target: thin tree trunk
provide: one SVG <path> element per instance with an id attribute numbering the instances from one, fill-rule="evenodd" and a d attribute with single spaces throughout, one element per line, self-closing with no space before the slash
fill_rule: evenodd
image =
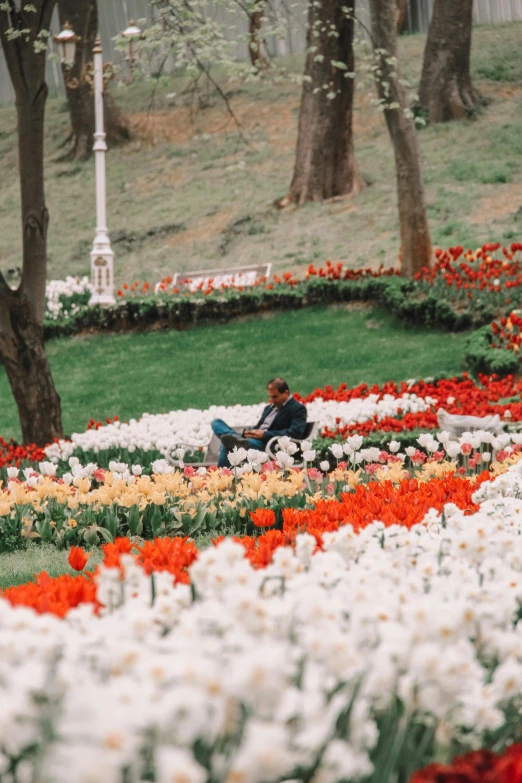
<path id="1" fill-rule="evenodd" d="M 430 122 L 437 123 L 463 118 L 470 114 L 482 101 L 480 93 L 473 87 L 470 74 L 470 62 L 472 31 L 473 0 L 435 0 L 424 55 L 423 66 L 419 90 L 419 104 L 426 112 Z"/>
<path id="2" fill-rule="evenodd" d="M 269 63 L 262 52 L 262 48 L 263 42 L 261 33 L 264 15 L 264 0 L 258 1 L 249 13 L 249 53 L 252 66 L 258 71 L 267 70 L 269 67 Z"/>
<path id="3" fill-rule="evenodd" d="M 93 57 L 92 53 L 98 31 L 98 15 L 97 0 L 57 0 L 61 25 L 68 23 L 81 40 L 77 45 L 75 61 L 71 68 L 62 67 L 65 82 L 71 122 L 71 135 L 72 145 L 70 151 L 63 157 L 74 159 L 86 159 L 91 156 L 93 147 L 93 136 L 95 128 L 94 101 L 91 79 L 84 78 L 93 70 Z M 112 146 L 129 141 L 131 136 L 128 122 L 115 103 L 107 89 L 104 95 L 104 112 L 108 146 Z"/>
<path id="4" fill-rule="evenodd" d="M 309 6 L 307 42 L 307 53 L 300 109 L 295 168 L 289 194 L 279 204 L 284 207 L 289 203 L 303 204 L 308 201 L 320 201 L 338 196 L 357 195 L 364 186 L 355 158 L 353 143 L 354 56 L 353 44 L 355 0 L 322 0 L 318 2 L 311 0 Z"/>
<path id="5" fill-rule="evenodd" d="M 378 68 L 376 72 L 376 84 L 379 97 L 384 107 L 384 115 L 394 149 L 397 177 L 399 218 L 400 224 L 402 271 L 405 276 L 412 277 L 424 267 L 430 267 L 432 259 L 432 250 L 425 202 L 420 153 L 416 129 L 408 110 L 405 92 L 400 80 L 397 58 L 397 41 L 395 17 L 396 9 L 395 0 L 370 0 L 370 8 L 373 44 Z"/>
<path id="6" fill-rule="evenodd" d="M 43 327 L 45 307 L 47 231 L 49 218 L 45 202 L 44 185 L 44 118 L 47 89 L 45 78 L 46 52 L 36 52 L 33 44 L 41 30 L 48 30 L 56 0 L 40 0 L 36 7 L 38 11 L 19 12 L 12 2 L 8 10 L 0 10 L 0 39 L 16 97 L 18 126 L 19 168 L 21 192 L 23 255 L 22 281 L 17 291 L 11 291 L 0 272 L 0 352 L 19 411 L 24 443 L 33 442 L 42 446 L 63 435 L 59 397 L 55 389 L 45 353 Z M 17 30 L 29 29 L 29 33 L 13 38 L 8 32 L 10 28 Z"/>

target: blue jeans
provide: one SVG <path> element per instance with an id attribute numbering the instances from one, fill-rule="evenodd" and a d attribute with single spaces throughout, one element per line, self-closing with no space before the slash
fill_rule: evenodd
<path id="1" fill-rule="evenodd" d="M 213 431 L 218 438 L 225 434 L 230 434 L 237 437 L 241 437 L 235 430 L 230 427 L 221 419 L 216 419 L 211 422 L 211 426 Z M 218 462 L 218 467 L 230 467 L 226 448 L 222 443 L 220 450 Z M 258 439 L 248 438 L 249 448 L 256 449 L 261 451 L 265 451 L 265 445 L 263 441 Z"/>

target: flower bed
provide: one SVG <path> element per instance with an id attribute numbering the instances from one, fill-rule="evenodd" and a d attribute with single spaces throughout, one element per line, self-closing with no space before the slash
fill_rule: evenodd
<path id="1" fill-rule="evenodd" d="M 341 402 L 377 395 L 378 399 L 394 398 L 399 401 L 405 395 L 410 395 L 417 400 L 424 400 L 428 405 L 423 409 L 420 405 L 418 410 L 399 407 L 396 416 L 375 414 L 370 418 L 354 422 L 338 421 L 335 428 L 325 427 L 322 432 L 324 438 L 344 437 L 355 432 L 366 437 L 373 433 L 402 433 L 417 430 L 432 430 L 438 428 L 437 411 L 442 407 L 447 413 L 480 417 L 497 414 L 510 422 L 522 421 L 522 405 L 520 398 L 522 383 L 510 375 L 504 377 L 481 375 L 476 381 L 465 372 L 461 376 L 431 381 L 412 381 L 399 384 L 391 382 L 380 387 L 363 385 L 349 390 L 344 383 L 336 391 L 328 386 L 323 389 L 317 389 L 311 394 L 299 399 L 306 404 L 318 399 Z"/>
<path id="2" fill-rule="evenodd" d="M 304 280 L 295 277 L 292 272 L 276 275 L 270 280 L 263 279 L 250 288 L 232 284 L 214 287 L 212 281 L 194 291 L 172 286 L 172 278 L 165 278 L 157 284 L 135 282 L 118 290 L 118 303 L 110 308 L 88 307 L 79 303 L 80 299 L 59 294 L 59 305 L 49 305 L 49 316 L 45 322 L 47 337 L 75 334 L 83 330 L 123 330 L 146 328 L 152 324 L 175 328 L 204 321 L 227 320 L 237 316 L 268 310 L 293 309 L 320 303 L 325 304 L 358 300 L 378 302 L 401 318 L 414 323 L 431 325 L 446 329 L 459 330 L 487 324 L 521 302 L 522 262 L 519 257 L 522 245 L 514 242 L 508 249 L 489 242 L 474 252 L 460 247 L 436 251 L 437 260 L 432 269 L 420 273 L 414 281 L 403 279 L 395 269 L 361 270 L 346 269 L 341 263 L 328 262 L 321 268 L 310 266 Z M 72 284 L 54 281 L 57 290 Z M 86 292 L 80 295 L 86 301 Z"/>
<path id="3" fill-rule="evenodd" d="M 91 546 L 123 535 L 144 538 L 180 533 L 187 535 L 251 534 L 260 526 L 250 513 L 269 511 L 271 522 L 284 530 L 285 509 L 305 509 L 308 513 L 296 517 L 298 523 L 310 526 L 311 514 L 321 499 L 326 499 L 332 519 L 371 521 L 366 503 L 373 514 L 378 507 L 383 518 L 388 518 L 381 506 L 394 500 L 393 514 L 405 524 L 404 503 L 392 487 L 398 484 L 403 495 L 411 485 L 417 496 L 417 507 L 424 513 L 423 494 L 431 479 L 444 479 L 436 484 L 447 502 L 444 482 L 459 481 L 455 476 L 494 475 L 521 457 L 522 436 L 503 434 L 493 440 L 488 433 L 475 433 L 472 437 L 468 434 L 455 444 L 441 434 L 438 441 L 426 433 L 418 442 L 427 450 L 412 447 L 403 454 L 392 441 L 389 453 L 376 448 L 362 449 L 362 436 L 350 436 L 344 445 L 331 445 L 331 460 L 320 461 L 319 468 L 292 469 L 296 445 L 283 437 L 274 463 L 269 462 L 266 453 L 253 450 L 237 449 L 229 455 L 234 470 L 175 469 L 162 459 L 152 464 L 152 476 L 143 475 L 142 467 L 113 462 L 107 472 L 94 464 L 82 465 L 75 456 L 70 459 L 71 471 L 56 479 L 57 466 L 50 462 L 40 463 L 39 472 L 27 468 L 22 475 L 16 468 L 9 468 L 7 486 L 0 493 L 0 550 L 9 551 L 22 547 L 27 540 L 36 539 L 63 547 L 83 542 Z M 311 443 L 303 443 L 303 459 L 312 462 L 317 458 Z M 344 499 L 344 505 L 336 510 L 333 498 Z M 382 496 L 375 487 L 382 481 L 386 488 Z M 428 503 L 435 503 L 435 496 L 428 495 Z M 329 473 L 332 460 L 338 466 Z"/>
<path id="4" fill-rule="evenodd" d="M 46 580 L 8 592 L 0 607 L 0 644 L 3 651 L 2 716 L 9 733 L 0 762 L 19 776 L 69 782 L 72 768 L 77 779 L 121 782 L 125 780 L 246 781 L 269 783 L 284 780 L 364 781 L 405 780 L 437 759 L 442 763 L 477 747 L 499 751 L 521 736 L 519 703 L 522 674 L 519 626 L 522 595 L 521 462 L 492 482 L 482 481 L 465 510 L 448 502 L 440 512 L 433 508 L 412 526 L 374 521 L 357 531 L 348 523 L 320 533 L 298 533 L 290 544 L 282 531 L 271 531 L 250 544 L 228 539 L 198 554 L 188 541 L 170 539 L 146 544 L 133 554 L 129 540 L 106 546 L 105 563 L 94 576 L 62 581 L 48 607 L 66 619 L 59 619 L 45 609 Z M 64 612 L 59 597 L 71 594 L 76 581 L 96 595 Z M 25 598 L 42 613 L 28 611 Z M 515 748 L 503 758 L 517 758 Z"/>
<path id="5" fill-rule="evenodd" d="M 72 434 L 70 441 L 60 441 L 45 448 L 47 458 L 57 463 L 66 461 L 72 456 L 79 457 L 83 461 L 95 461 L 101 466 L 107 467 L 110 460 L 139 461 L 142 466 L 149 465 L 156 459 L 166 455 L 175 444 L 190 444 L 194 450 L 206 448 L 212 437 L 211 422 L 214 418 L 224 418 L 232 427 L 251 426 L 260 418 L 265 403 L 255 405 L 213 406 L 206 410 L 179 410 L 157 415 L 145 414 L 139 419 L 125 423 L 115 420 L 103 424 L 90 422 L 87 432 Z M 428 411 L 431 401 L 406 392 L 394 396 L 378 391 L 347 400 L 324 400 L 319 397 L 307 402 L 308 420 L 317 422 L 321 431 L 335 427 L 337 420 L 346 423 L 363 422 L 375 417 L 380 418 L 397 414 L 399 410 L 405 413 Z"/>
<path id="6" fill-rule="evenodd" d="M 19 467 L 22 464 L 27 464 L 38 463 L 46 459 L 45 450 L 33 444 L 26 446 L 22 446 L 11 440 L 7 441 L 0 437 L 0 470 L 5 467 L 14 465 Z"/>
<path id="7" fill-rule="evenodd" d="M 520 351 L 522 340 L 522 319 L 519 311 L 508 311 L 506 315 L 493 322 L 487 327 L 482 328 L 469 341 L 466 360 L 469 367 L 477 371 L 491 371 L 491 368 L 497 367 L 502 372 L 520 373 L 520 366 L 521 362 Z"/>
<path id="8" fill-rule="evenodd" d="M 486 472 L 472 481 L 448 476 L 426 481 L 404 480 L 397 486 L 392 486 L 387 482 L 354 487 L 354 493 L 345 494 L 338 500 L 316 499 L 311 509 L 285 507 L 279 515 L 271 508 L 254 507 L 248 513 L 251 529 L 258 528 L 259 535 L 236 536 L 232 539 L 244 547 L 244 556 L 254 568 L 266 568 L 272 561 L 279 547 L 295 546 L 299 535 L 305 532 L 314 537 L 318 549 L 323 547 L 324 534 L 337 531 L 348 524 L 355 534 L 372 525 L 377 518 L 386 529 L 397 525 L 409 529 L 422 522 L 430 512 L 441 512 L 447 503 L 467 514 L 475 513 L 480 507 L 472 501 L 474 493 L 491 476 Z M 113 568 L 122 566 L 121 557 L 132 553 L 136 563 L 148 573 L 166 571 L 174 577 L 174 582 L 190 583 L 187 568 L 198 558 L 197 549 L 192 541 L 185 537 L 159 538 L 138 545 L 136 538 L 116 537 L 113 541 L 102 545 L 105 566 Z M 40 612 L 50 612 L 62 617 L 82 602 L 99 606 L 94 578 L 98 572 L 97 568 L 77 578 L 66 575 L 51 579 L 44 573 L 33 583 L 10 588 L 3 595 L 14 605 L 30 606 Z M 76 570 L 83 571 L 87 565 L 89 556 L 73 544 L 69 556 L 69 563 Z M 215 546 L 226 540 L 224 536 L 217 536 L 212 540 Z M 277 529 L 278 515 L 282 521 Z"/>
<path id="9" fill-rule="evenodd" d="M 92 294 L 92 287 L 87 277 L 73 277 L 69 276 L 64 280 L 52 280 L 47 283 L 46 290 L 46 306 L 45 319 L 49 322 L 63 321 L 73 318 L 85 308 L 88 304 Z"/>
<path id="10" fill-rule="evenodd" d="M 335 441 L 344 442 L 349 435 L 360 434 L 364 439 L 364 447 L 388 451 L 390 443 L 398 444 L 399 449 L 417 448 L 422 434 L 438 429 L 437 412 L 440 407 L 452 414 L 483 416 L 497 414 L 505 421 L 513 424 L 522 421 L 521 382 L 512 377 L 481 376 L 475 381 L 465 373 L 458 377 L 427 381 L 421 380 L 370 386 L 363 384 L 350 389 L 343 383 L 336 391 L 329 385 L 304 397 L 296 395 L 308 407 L 308 419 L 318 423 L 320 436 L 313 445 L 316 454 L 315 465 L 329 458 L 333 467 L 330 448 Z M 82 465 L 91 463 L 106 470 L 113 461 L 139 466 L 149 474 L 155 462 L 175 452 L 177 445 L 191 444 L 184 458 L 187 462 L 200 460 L 212 436 L 211 424 L 212 418 L 224 418 L 233 426 L 251 426 L 259 417 L 264 405 L 260 404 L 245 406 L 213 406 L 206 410 L 173 411 L 158 415 L 145 414 L 138 420 L 120 422 L 117 416 L 98 423 L 92 418 L 85 432 L 73 434 L 69 440 L 62 440 L 48 446 L 43 453 L 35 447 L 20 447 L 0 441 L 0 479 L 7 480 L 6 466 L 39 468 L 36 463 L 46 459 L 57 465 L 57 476 L 70 472 L 69 459 L 79 459 Z"/>
<path id="11" fill-rule="evenodd" d="M 479 315 L 493 311 L 496 315 L 503 314 L 515 302 L 521 302 L 522 270 L 522 260 L 518 254 L 522 251 L 522 243 L 512 243 L 509 248 L 501 247 L 500 243 L 487 243 L 476 251 L 468 250 L 466 253 L 461 245 L 444 251 L 439 249 L 435 251 L 436 262 L 431 269 L 425 269 L 415 277 L 421 289 L 450 303 L 457 309 L 468 310 Z"/>
<path id="12" fill-rule="evenodd" d="M 500 755 L 489 750 L 472 751 L 464 755 L 456 757 L 450 764 L 436 763 L 416 772 L 411 779 L 411 783 L 475 783 L 522 783 L 522 744 L 518 743 L 511 746 Z"/>

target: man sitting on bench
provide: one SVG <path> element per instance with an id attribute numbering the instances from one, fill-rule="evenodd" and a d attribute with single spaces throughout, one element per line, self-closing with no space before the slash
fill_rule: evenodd
<path id="1" fill-rule="evenodd" d="M 221 419 L 214 419 L 211 424 L 213 432 L 221 439 L 222 443 L 219 456 L 218 467 L 229 467 L 228 453 L 236 447 L 250 448 L 264 451 L 268 442 L 274 437 L 280 437 L 287 436 L 299 439 L 304 437 L 307 418 L 307 411 L 305 406 L 300 403 L 291 395 L 287 382 L 281 378 L 273 378 L 267 385 L 268 395 L 270 402 L 265 408 L 259 421 L 254 429 L 244 430 L 242 438 Z"/>

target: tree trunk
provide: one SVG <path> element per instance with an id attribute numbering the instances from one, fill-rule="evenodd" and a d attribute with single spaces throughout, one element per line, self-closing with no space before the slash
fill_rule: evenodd
<path id="1" fill-rule="evenodd" d="M 258 1 L 249 13 L 249 53 L 252 66 L 258 71 L 267 70 L 270 64 L 262 53 L 262 46 L 263 42 L 261 32 L 264 15 L 264 0 Z"/>
<path id="2" fill-rule="evenodd" d="M 295 168 L 288 196 L 279 203 L 282 207 L 291 202 L 302 204 L 308 201 L 320 201 L 338 196 L 355 195 L 364 187 L 355 159 L 353 144 L 354 53 L 353 44 L 355 0 L 322 0 L 318 2 L 310 0 L 307 39 L 307 53 L 300 108 Z M 336 35 L 331 34 L 332 29 L 336 31 Z"/>
<path id="3" fill-rule="evenodd" d="M 397 28 L 397 33 L 399 34 L 403 32 L 406 22 L 407 18 L 408 4 L 408 0 L 397 0 L 396 18 Z"/>
<path id="4" fill-rule="evenodd" d="M 370 0 L 372 39 L 377 66 L 376 83 L 378 94 L 384 108 L 384 115 L 394 149 L 397 176 L 399 219 L 400 224 L 402 273 L 411 278 L 424 267 L 430 267 L 432 259 L 432 250 L 426 209 L 419 147 L 415 125 L 408 111 L 405 89 L 401 84 L 397 59 L 397 42 L 395 16 L 396 11 L 395 0 Z"/>
<path id="5" fill-rule="evenodd" d="M 98 17 L 97 0 L 58 0 L 59 15 L 62 26 L 67 22 L 81 39 L 77 46 L 74 65 L 69 69 L 62 67 L 65 82 L 71 122 L 71 130 L 70 137 L 72 144 L 70 151 L 66 154 L 65 158 L 84 160 L 92 155 L 94 129 L 95 131 L 94 98 L 90 78 L 85 79 L 86 74 L 92 73 L 93 65 L 93 57 L 92 53 L 98 31 Z M 112 146 L 129 141 L 131 137 L 129 124 L 106 89 L 104 96 L 104 114 L 108 145 Z"/>
<path id="6" fill-rule="evenodd" d="M 470 61 L 472 29 L 473 0 L 435 0 L 425 50 L 419 93 L 419 104 L 426 112 L 430 122 L 437 123 L 467 117 L 482 101 L 480 94 L 472 85 L 470 74 Z"/>
<path id="7" fill-rule="evenodd" d="M 63 437 L 60 402 L 60 398 L 55 388 L 45 350 L 43 325 L 35 320 L 32 309 L 27 298 L 22 291 L 14 291 L 0 286 L 0 352 L 17 406 L 22 430 L 23 444 L 35 443 L 42 447 L 52 442 L 55 437 Z"/>
<path id="8" fill-rule="evenodd" d="M 46 52 L 35 52 L 34 43 L 38 39 L 40 31 L 49 29 L 56 0 L 41 0 L 35 4 L 37 11 L 19 12 L 12 1 L 8 0 L 9 8 L 0 11 L 0 39 L 15 93 L 18 124 L 19 170 L 21 193 L 23 255 L 22 281 L 18 290 L 12 292 L 0 272 L 0 356 L 4 363 L 20 415 L 24 443 L 34 442 L 42 446 L 63 435 L 59 397 L 55 389 L 45 353 L 43 329 L 45 306 L 47 230 L 49 218 L 45 202 L 43 166 L 44 156 L 44 116 L 48 89 L 45 80 Z M 30 32 L 13 38 L 9 33 L 10 28 Z"/>

